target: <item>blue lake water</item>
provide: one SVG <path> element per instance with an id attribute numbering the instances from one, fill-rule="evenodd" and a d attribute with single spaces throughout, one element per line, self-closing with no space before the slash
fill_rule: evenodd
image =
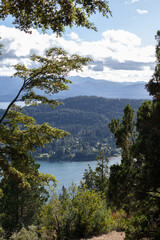
<path id="1" fill-rule="evenodd" d="M 54 175 L 59 182 L 57 186 L 57 191 L 58 193 L 63 185 L 67 188 L 71 185 L 72 182 L 76 183 L 78 185 L 82 179 L 85 169 L 88 169 L 88 165 L 89 163 L 93 170 L 95 170 L 97 163 L 97 161 L 81 162 L 55 162 L 51 163 L 43 161 L 41 162 L 37 162 L 40 163 L 40 167 L 39 171 L 43 173 L 46 173 Z M 120 163 L 120 157 L 121 156 L 117 157 L 110 158 L 109 166 L 110 166 L 116 163 Z"/>

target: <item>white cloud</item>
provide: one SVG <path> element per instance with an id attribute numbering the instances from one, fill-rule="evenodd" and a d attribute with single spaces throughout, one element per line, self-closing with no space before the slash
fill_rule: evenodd
<path id="1" fill-rule="evenodd" d="M 126 1 L 125 4 L 132 4 L 136 2 L 139 2 L 141 0 L 132 0 L 130 1 Z"/>
<path id="2" fill-rule="evenodd" d="M 136 71 L 127 70 L 129 71 L 121 70 L 115 70 L 105 67 L 104 66 L 103 73 L 101 70 L 100 72 L 98 71 L 93 73 L 93 71 L 88 69 L 89 68 L 84 69 L 87 70 L 79 74 L 79 76 L 84 77 L 88 77 L 88 76 L 92 77 L 96 79 L 104 79 L 109 81 L 122 82 L 129 82 L 144 81 L 148 82 L 148 81 L 151 77 L 153 73 L 151 69 L 149 67 L 145 69 L 142 71 Z M 77 76 L 76 72 L 71 76 Z"/>
<path id="3" fill-rule="evenodd" d="M 68 35 L 72 40 L 81 41 L 81 40 L 78 35 L 77 33 L 73 32 L 72 32 L 69 34 Z"/>
<path id="4" fill-rule="evenodd" d="M 2 38 L 2 44 L 4 44 L 3 50 L 3 54 L 0 58 L 0 75 L 12 75 L 14 72 L 12 65 L 18 63 L 25 64 L 30 68 L 33 63 L 29 60 L 29 56 L 34 53 L 41 55 L 43 55 L 46 49 L 53 47 L 62 47 L 71 54 L 76 53 L 82 56 L 90 56 L 95 61 L 93 65 L 85 67 L 83 72 L 78 73 L 81 76 L 88 76 L 99 79 L 104 79 L 112 81 L 148 81 L 153 73 L 153 64 L 155 61 L 155 50 L 154 46 L 142 46 L 140 38 L 134 34 L 123 30 L 108 30 L 103 33 L 101 40 L 89 42 L 85 41 L 76 41 L 80 37 L 76 34 L 71 33 L 71 40 L 67 40 L 64 38 L 57 38 L 55 34 L 47 35 L 49 34 L 40 34 L 37 30 L 33 30 L 33 34 L 25 34 L 17 29 L 0 26 L 0 34 Z M 72 75 L 77 75 L 77 73 L 72 72 Z"/>
<path id="5" fill-rule="evenodd" d="M 148 12 L 148 10 L 143 10 L 137 9 L 136 11 L 140 14 L 147 14 Z"/>

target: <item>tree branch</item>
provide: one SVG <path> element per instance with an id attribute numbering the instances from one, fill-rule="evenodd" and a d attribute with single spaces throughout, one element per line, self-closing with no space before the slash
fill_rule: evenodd
<path id="1" fill-rule="evenodd" d="M 25 85 L 25 82 L 24 82 L 17 95 L 11 102 L 8 106 L 0 120 L 0 124 L 2 124 L 2 122 L 7 115 L 8 112 L 13 105 L 17 100 L 20 94 L 23 90 Z"/>

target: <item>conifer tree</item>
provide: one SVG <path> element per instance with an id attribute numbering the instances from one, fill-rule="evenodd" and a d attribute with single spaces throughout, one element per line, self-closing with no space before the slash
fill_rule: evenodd
<path id="1" fill-rule="evenodd" d="M 153 97 L 153 101 L 144 101 L 137 111 L 137 118 L 135 123 L 133 120 L 133 115 L 130 107 L 125 107 L 124 114 L 122 121 L 118 120 L 112 120 L 109 126 L 116 139 L 116 145 L 122 149 L 122 160 L 120 165 L 112 165 L 109 180 L 109 190 L 108 195 L 112 204 L 118 208 L 123 208 L 128 214 L 130 216 L 126 230 L 126 239 L 129 240 L 141 239 L 144 237 L 156 240 L 160 238 L 160 150 L 159 146 L 160 140 L 160 93 L 160 31 L 158 31 L 156 37 L 157 41 L 156 52 L 157 62 L 154 74 L 152 78 L 146 86 L 147 89 Z"/>

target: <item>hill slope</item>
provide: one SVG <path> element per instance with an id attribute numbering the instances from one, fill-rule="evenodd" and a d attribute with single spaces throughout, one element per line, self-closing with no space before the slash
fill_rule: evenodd
<path id="1" fill-rule="evenodd" d="M 59 160 L 77 161 L 94 160 L 102 147 L 107 151 L 108 156 L 112 156 L 117 152 L 114 144 L 114 140 L 108 128 L 108 123 L 114 118 L 121 118 L 123 114 L 123 110 L 125 106 L 129 103 L 136 111 L 142 102 L 142 100 L 122 99 L 109 99 L 98 97 L 86 97 L 78 96 L 80 97 L 68 98 L 63 100 L 64 104 L 54 109 L 49 108 L 48 106 L 42 105 L 26 107 L 24 108 L 24 112 L 29 115 L 34 117 L 38 123 L 49 122 L 51 126 L 66 130 L 72 134 L 64 139 L 58 140 L 54 140 L 52 144 L 48 144 L 45 149 L 38 149 L 38 153 L 35 157 L 42 157 L 50 161 L 61 161 Z"/>

